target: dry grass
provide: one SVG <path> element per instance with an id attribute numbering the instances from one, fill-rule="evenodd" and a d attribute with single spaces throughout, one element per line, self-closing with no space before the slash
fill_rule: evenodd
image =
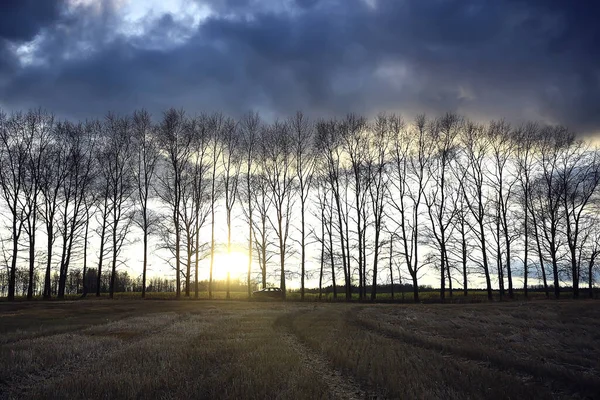
<path id="1" fill-rule="evenodd" d="M 74 302 L 0 304 L 0 398 L 256 398 L 427 398 L 596 398 L 600 392 L 600 310 L 594 301 L 455 305 L 388 305 L 245 302 L 105 301 L 87 300 Z"/>

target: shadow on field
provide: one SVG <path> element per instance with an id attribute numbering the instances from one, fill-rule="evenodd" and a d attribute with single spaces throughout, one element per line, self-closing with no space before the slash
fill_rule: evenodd
<path id="1" fill-rule="evenodd" d="M 153 398 L 293 399 L 434 398 L 455 399 L 478 398 L 596 398 L 600 390 L 600 312 L 594 302 L 544 302 L 470 305 L 387 305 L 201 301 L 193 302 L 119 300 L 39 303 L 0 304 L 0 399 L 114 398 Z"/>

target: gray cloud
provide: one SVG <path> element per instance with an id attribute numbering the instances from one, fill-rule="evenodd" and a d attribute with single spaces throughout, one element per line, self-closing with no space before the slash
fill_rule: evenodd
<path id="1" fill-rule="evenodd" d="M 2 3 L 2 13 L 0 13 L 0 38 L 19 41 L 28 40 L 32 39 L 43 27 L 56 21 L 60 16 L 63 5 L 63 0 L 47 0 L 41 1 L 33 0 L 4 0 Z"/>
<path id="2" fill-rule="evenodd" d="M 299 0 L 280 2 L 276 9 L 268 8 L 269 3 L 250 0 L 217 0 L 199 2 L 212 8 L 213 14 L 196 26 L 184 16 L 167 14 L 144 21 L 143 34 L 128 36 L 118 32 L 122 23 L 117 6 L 109 2 L 102 10 L 80 7 L 61 14 L 60 8 L 52 8 L 30 28 L 3 35 L 8 43 L 31 40 L 39 31 L 35 56 L 39 62 L 18 66 L 11 45 L 0 51 L 0 63 L 13 66 L 0 82 L 0 103 L 12 108 L 42 106 L 69 117 L 98 116 L 109 110 L 129 111 L 144 106 L 157 113 L 170 106 L 183 107 L 192 113 L 204 110 L 222 110 L 236 115 L 253 108 L 274 115 L 287 115 L 300 108 L 314 115 L 332 115 L 354 111 L 370 114 L 385 110 L 407 113 L 457 111 L 479 118 L 506 118 L 513 121 L 536 119 L 565 124 L 584 133 L 600 132 L 600 55 L 596 50 L 600 31 L 593 18 L 600 10 L 590 2 L 494 0 L 374 1 L 353 0 L 339 1 Z"/>

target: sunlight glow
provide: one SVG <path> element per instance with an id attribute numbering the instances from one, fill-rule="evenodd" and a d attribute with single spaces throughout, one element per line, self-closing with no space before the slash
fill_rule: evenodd
<path id="1" fill-rule="evenodd" d="M 233 251 L 230 253 L 215 253 L 214 264 L 213 279 L 218 280 L 225 280 L 227 277 L 227 273 L 230 272 L 232 281 L 247 275 L 248 261 L 248 255 L 241 252 Z"/>

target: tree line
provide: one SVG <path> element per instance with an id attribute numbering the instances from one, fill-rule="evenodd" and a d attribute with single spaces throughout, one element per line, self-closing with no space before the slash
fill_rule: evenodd
<path id="1" fill-rule="evenodd" d="M 581 283 L 588 286 L 590 296 L 598 273 L 600 153 L 597 148 L 564 127 L 529 123 L 513 126 L 502 120 L 482 124 L 452 113 L 433 118 L 421 115 L 408 122 L 397 114 L 381 114 L 371 120 L 353 113 L 341 118 L 311 120 L 300 112 L 284 120 L 264 121 L 253 111 L 236 120 L 221 113 L 191 115 L 171 108 L 155 119 L 144 109 L 129 115 L 108 114 L 104 119 L 76 122 L 60 120 L 44 110 L 0 114 L 0 208 L 5 227 L 1 240 L 8 300 L 16 297 L 17 277 L 28 299 L 34 298 L 38 270 L 42 271 L 43 298 L 63 298 L 75 279 L 81 281 L 83 296 L 107 286 L 111 297 L 124 286 L 119 270 L 124 264 L 123 251 L 139 236 L 143 250 L 141 296 L 146 296 L 149 256 L 160 258 L 173 268 L 175 297 L 199 297 L 199 262 L 209 262 L 208 296 L 213 298 L 215 254 L 220 251 L 231 252 L 233 245 L 243 239 L 248 257 L 246 288 L 250 297 L 255 277 L 263 288 L 274 272 L 284 293 L 290 280 L 300 280 L 300 297 L 304 299 L 307 278 L 318 279 L 319 294 L 326 285 L 348 300 L 357 286 L 360 299 L 376 299 L 379 284 L 412 284 L 414 301 L 419 301 L 419 288 L 425 275 L 437 274 L 442 300 L 460 286 L 466 296 L 470 285 L 484 285 L 490 299 L 496 286 L 501 296 L 512 298 L 518 288 L 527 296 L 532 282 L 542 284 L 547 297 L 560 297 L 560 286 L 571 285 L 573 296 L 579 297 Z M 216 230 L 220 226 L 226 226 L 226 243 L 218 242 Z M 73 278 L 73 265 L 82 265 L 80 278 Z M 151 236 L 159 243 L 157 252 L 148 248 Z M 19 273 L 19 262 L 27 264 L 26 273 Z M 230 297 L 230 275 L 225 289 Z"/>

